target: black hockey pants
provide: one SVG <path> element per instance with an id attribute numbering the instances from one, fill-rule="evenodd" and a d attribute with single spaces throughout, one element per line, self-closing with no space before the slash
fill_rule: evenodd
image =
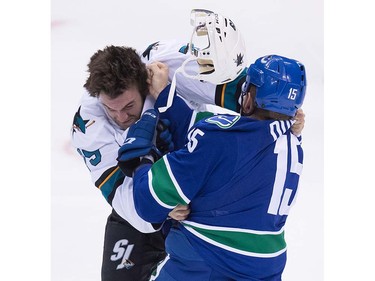
<path id="1" fill-rule="evenodd" d="M 161 231 L 149 234 L 145 234 L 138 231 L 122 218 L 113 210 L 110 216 L 108 217 L 105 231 L 103 256 L 101 276 L 103 281 L 141 281 L 148 280 L 152 271 L 156 266 L 159 261 L 163 260 L 165 256 L 164 245 L 164 237 Z"/>

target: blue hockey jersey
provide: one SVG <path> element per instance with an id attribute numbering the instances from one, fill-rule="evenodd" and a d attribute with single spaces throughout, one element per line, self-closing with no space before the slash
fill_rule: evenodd
<path id="1" fill-rule="evenodd" d="M 284 227 L 289 210 L 295 199 L 300 175 L 302 170 L 303 152 L 299 138 L 295 137 L 290 131 L 292 121 L 277 121 L 273 120 L 261 121 L 236 115 L 214 115 L 197 122 L 188 133 L 184 148 L 166 155 L 152 166 L 145 166 L 136 171 L 134 178 L 134 203 L 138 214 L 147 221 L 155 223 L 162 222 L 167 218 L 169 212 L 178 204 L 190 204 L 191 212 L 187 220 L 180 222 L 179 227 L 191 244 L 214 269 L 235 280 L 248 277 L 261 280 L 281 275 L 286 263 L 286 243 L 284 239 Z M 188 117 L 175 101 L 169 112 L 174 116 L 176 124 L 186 124 Z"/>

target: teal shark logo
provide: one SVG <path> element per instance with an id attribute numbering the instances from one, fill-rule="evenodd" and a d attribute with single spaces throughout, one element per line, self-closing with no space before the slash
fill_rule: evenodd
<path id="1" fill-rule="evenodd" d="M 147 56 L 147 60 L 151 59 L 150 58 L 150 53 L 152 49 L 156 49 L 158 47 L 159 43 L 159 42 L 160 41 L 156 42 L 148 46 L 146 50 L 142 53 L 142 55 L 145 59 Z"/>
<path id="2" fill-rule="evenodd" d="M 88 127 L 95 123 L 95 120 L 91 121 L 88 125 L 88 122 L 91 120 L 83 120 L 83 118 L 81 116 L 80 111 L 81 107 L 80 106 L 78 110 L 75 114 L 73 122 L 73 127 L 72 129 L 73 133 L 79 131 L 85 134 L 86 132 L 87 127 Z"/>

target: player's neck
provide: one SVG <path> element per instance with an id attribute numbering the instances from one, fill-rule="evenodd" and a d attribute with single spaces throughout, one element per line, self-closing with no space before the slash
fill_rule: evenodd
<path id="1" fill-rule="evenodd" d="M 271 111 L 259 108 L 255 108 L 253 112 L 249 117 L 259 120 L 287 120 L 291 119 L 291 117 L 286 115 Z"/>

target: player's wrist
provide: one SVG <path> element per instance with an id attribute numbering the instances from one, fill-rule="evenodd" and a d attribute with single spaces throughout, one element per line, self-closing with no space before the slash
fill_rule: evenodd
<path id="1" fill-rule="evenodd" d="M 147 154 L 149 155 L 146 155 L 141 158 L 140 165 L 145 164 L 153 164 L 155 161 L 155 159 L 153 155 L 151 154 Z"/>

